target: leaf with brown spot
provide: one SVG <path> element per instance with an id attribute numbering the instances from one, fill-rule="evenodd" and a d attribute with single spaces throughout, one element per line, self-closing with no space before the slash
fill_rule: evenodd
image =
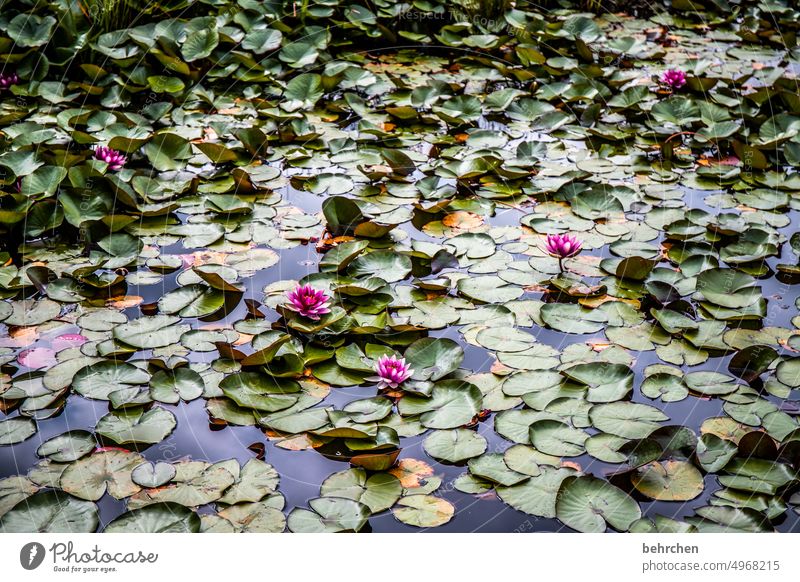
<path id="1" fill-rule="evenodd" d="M 417 459 L 409 458 L 404 458 L 399 461 L 396 467 L 393 468 L 388 472 L 400 479 L 401 485 L 407 489 L 421 487 L 425 482 L 425 478 L 434 475 L 433 468 L 425 462 Z"/>
<path id="2" fill-rule="evenodd" d="M 456 211 L 448 214 L 442 219 L 442 223 L 447 227 L 456 228 L 467 230 L 473 229 L 481 226 L 484 222 L 483 217 L 474 213 L 466 211 Z"/>
<path id="3" fill-rule="evenodd" d="M 109 299 L 106 303 L 106 306 L 112 308 L 122 310 L 137 306 L 143 302 L 143 298 L 139 296 L 121 296 Z"/>

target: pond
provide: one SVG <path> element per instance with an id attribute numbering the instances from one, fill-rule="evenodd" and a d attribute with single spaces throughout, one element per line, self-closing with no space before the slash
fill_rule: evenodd
<path id="1" fill-rule="evenodd" d="M 9 45 L 1 86 L 4 264 L 0 269 L 0 531 L 149 532 L 627 532 L 798 531 L 800 451 L 799 217 L 800 111 L 796 82 L 800 52 L 774 36 L 773 25 L 797 27 L 794 9 L 751 3 L 756 19 L 728 21 L 713 11 L 662 10 L 637 16 L 537 8 L 522 1 L 492 15 L 438 6 L 424 19 L 422 8 L 310 0 L 299 14 L 292 3 L 216 5 L 197 3 L 170 18 L 118 23 L 50 21 L 50 13 L 16 9 L 0 25 Z M 82 25 L 94 36 L 90 46 L 68 45 Z"/>

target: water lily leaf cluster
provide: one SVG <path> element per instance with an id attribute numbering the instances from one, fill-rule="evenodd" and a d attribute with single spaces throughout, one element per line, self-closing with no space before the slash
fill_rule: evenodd
<path id="1" fill-rule="evenodd" d="M 384 527 L 472 531 L 462 501 L 580 531 L 770 531 L 789 527 L 798 507 L 800 360 L 799 278 L 800 110 L 795 79 L 800 53 L 790 42 L 800 15 L 789 1 L 741 1 L 730 14 L 680 1 L 638 17 L 542 9 L 527 1 L 490 16 L 450 2 L 401 3 L 336 0 L 236 4 L 195 0 L 105 29 L 70 3 L 9 5 L 0 19 L 0 58 L 19 78 L 0 94 L 0 229 L 3 241 L 0 275 L 0 450 L 27 460 L 0 478 L 0 532 L 366 532 Z M 299 311 L 287 295 L 307 284 L 327 302 L 317 312 Z M 304 503 L 287 504 L 288 490 L 307 467 L 311 485 Z M 552 253 L 547 236 L 580 241 L 579 252 Z M 377 375 L 388 358 L 408 374 L 391 382 Z M 108 495 L 119 512 L 101 525 L 99 506 Z M 667 70 L 682 72 L 685 85 L 664 82 Z"/>

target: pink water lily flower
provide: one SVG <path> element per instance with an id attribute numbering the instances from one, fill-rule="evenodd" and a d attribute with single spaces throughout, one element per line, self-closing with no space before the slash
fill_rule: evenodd
<path id="1" fill-rule="evenodd" d="M 94 158 L 101 161 L 105 162 L 109 165 L 109 169 L 116 171 L 121 169 L 128 159 L 118 151 L 104 146 L 97 146 L 94 150 Z"/>
<path id="2" fill-rule="evenodd" d="M 319 320 L 320 316 L 330 313 L 330 296 L 326 294 L 323 290 L 316 289 L 310 285 L 299 285 L 292 291 L 287 294 L 288 301 L 286 308 L 296 312 L 302 316 L 315 320 Z"/>
<path id="3" fill-rule="evenodd" d="M 546 238 L 546 249 L 548 253 L 560 259 L 572 257 L 580 253 L 582 245 L 582 241 L 570 234 L 566 233 L 564 234 L 549 234 Z"/>
<path id="4" fill-rule="evenodd" d="M 13 73 L 0 73 L 0 90 L 7 90 L 13 85 L 19 84 L 20 80 L 17 74 L 12 72 Z"/>
<path id="5" fill-rule="evenodd" d="M 396 388 L 406 380 L 411 377 L 414 372 L 406 362 L 404 358 L 399 358 L 395 355 L 389 356 L 384 355 L 379 358 L 374 366 L 378 376 L 368 377 L 367 380 L 378 382 L 380 388 Z"/>
<path id="6" fill-rule="evenodd" d="M 546 238 L 546 248 L 547 252 L 558 259 L 559 267 L 563 272 L 563 259 L 575 256 L 581 252 L 582 242 L 578 238 L 570 234 L 566 233 L 564 234 L 548 234 Z"/>
<path id="7" fill-rule="evenodd" d="M 662 82 L 668 86 L 673 90 L 679 89 L 685 85 L 687 81 L 686 75 L 683 71 L 675 69 L 670 69 L 665 72 L 661 78 Z"/>

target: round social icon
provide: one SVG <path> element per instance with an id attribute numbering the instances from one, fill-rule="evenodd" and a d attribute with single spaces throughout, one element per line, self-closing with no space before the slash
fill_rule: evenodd
<path id="1" fill-rule="evenodd" d="M 20 551 L 20 562 L 23 568 L 27 570 L 33 570 L 41 565 L 45 557 L 45 549 L 43 545 L 37 542 L 31 542 L 24 545 Z"/>

